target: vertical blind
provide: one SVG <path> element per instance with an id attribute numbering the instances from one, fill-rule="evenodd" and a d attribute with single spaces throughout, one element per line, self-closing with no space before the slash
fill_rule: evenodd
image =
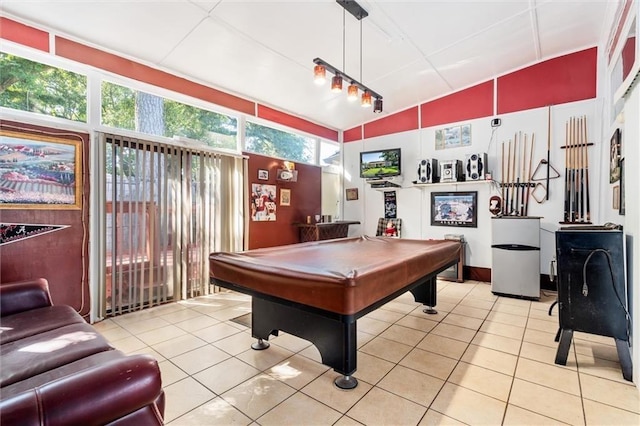
<path id="1" fill-rule="evenodd" d="M 247 160 L 242 157 L 148 141 L 98 132 L 99 162 L 104 165 L 98 180 L 101 187 L 98 192 L 99 203 L 104 206 L 104 216 L 100 219 L 101 243 L 101 317 L 117 315 L 168 302 L 209 294 L 213 289 L 209 283 L 209 254 L 214 251 L 238 251 L 244 249 L 245 207 L 244 184 Z"/>

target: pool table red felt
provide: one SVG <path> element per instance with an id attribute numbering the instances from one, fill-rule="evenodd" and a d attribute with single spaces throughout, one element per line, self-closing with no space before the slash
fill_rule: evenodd
<path id="1" fill-rule="evenodd" d="M 448 240 L 419 240 L 363 236 L 313 242 L 231 253 L 216 252 L 210 255 L 210 273 L 212 278 L 228 282 L 249 290 L 343 315 L 354 315 L 382 299 L 423 277 L 454 263 L 458 260 L 461 247 L 459 242 Z"/>

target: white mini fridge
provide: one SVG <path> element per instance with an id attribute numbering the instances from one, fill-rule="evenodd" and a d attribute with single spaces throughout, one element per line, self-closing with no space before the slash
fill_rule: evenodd
<path id="1" fill-rule="evenodd" d="M 492 293 L 499 295 L 514 296 L 536 300 L 540 298 L 540 217 L 512 216 L 492 217 L 492 246 Z"/>

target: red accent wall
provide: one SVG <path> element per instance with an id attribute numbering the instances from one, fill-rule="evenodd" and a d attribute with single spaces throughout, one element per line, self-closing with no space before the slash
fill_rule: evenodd
<path id="1" fill-rule="evenodd" d="M 49 52 L 49 34 L 46 32 L 17 22 L 4 17 L 0 17 L 0 38 L 8 40 L 33 48 L 46 52 Z"/>
<path id="2" fill-rule="evenodd" d="M 57 55 L 104 70 L 143 82 L 178 92 L 250 115 L 255 115 L 255 106 L 253 102 L 188 80 L 115 55 L 60 37 L 56 36 L 55 43 Z"/>
<path id="3" fill-rule="evenodd" d="M 424 103 L 420 106 L 421 116 L 421 127 L 424 128 L 442 124 L 474 119 L 493 115 L 493 108 L 494 82 L 491 80 L 429 102 Z"/>
<path id="4" fill-rule="evenodd" d="M 396 113 L 390 115 L 386 117 L 364 124 L 364 138 L 368 138 L 402 132 L 405 131 L 418 129 L 418 107 L 414 107 L 409 109 Z"/>
<path id="5" fill-rule="evenodd" d="M 597 49 L 596 47 L 545 61 L 498 78 L 497 83 L 497 114 L 503 114 L 518 111 L 594 98 L 596 97 L 597 69 Z"/>
<path id="6" fill-rule="evenodd" d="M 0 209 L 0 222 L 9 223 L 71 225 L 64 229 L 4 245 L 0 249 L 0 283 L 44 277 L 48 280 L 54 304 L 66 304 L 72 306 L 84 316 L 88 315 L 90 308 L 90 298 L 88 286 L 89 196 L 90 191 L 88 163 L 89 155 L 89 135 L 27 124 L 0 120 L 0 129 L 10 131 L 20 131 L 33 134 L 43 134 L 77 141 L 78 137 L 82 139 L 83 168 L 82 198 L 83 210 L 23 209 Z M 77 135 L 76 139 L 69 134 Z"/>
<path id="7" fill-rule="evenodd" d="M 636 56 L 636 47 L 637 37 L 631 37 L 626 40 L 626 42 L 621 53 L 622 57 L 622 76 L 623 80 L 628 76 L 635 62 Z"/>
<path id="8" fill-rule="evenodd" d="M 297 182 L 281 182 L 276 180 L 277 170 L 282 168 L 283 160 L 250 153 L 243 153 L 249 156 L 248 169 L 247 193 L 251 194 L 252 184 L 276 185 L 276 221 L 254 221 L 250 219 L 249 228 L 249 249 L 268 247 L 290 244 L 299 242 L 298 229 L 293 223 L 304 223 L 307 216 L 314 216 L 321 213 L 321 175 L 322 171 L 320 167 L 296 162 L 295 168 L 298 172 Z M 282 188 L 291 189 L 291 206 L 280 206 L 280 192 Z M 259 169 L 269 171 L 269 179 L 265 181 L 257 179 Z"/>
<path id="9" fill-rule="evenodd" d="M 292 115 L 258 104 L 258 111 L 257 116 L 264 119 L 312 134 L 334 141 L 338 141 L 338 131 L 322 126 Z"/>
<path id="10" fill-rule="evenodd" d="M 344 131 L 343 136 L 343 142 L 345 143 L 349 142 L 358 141 L 362 139 L 363 138 L 362 133 L 362 127 L 364 126 L 358 126 L 351 129 L 347 130 Z"/>

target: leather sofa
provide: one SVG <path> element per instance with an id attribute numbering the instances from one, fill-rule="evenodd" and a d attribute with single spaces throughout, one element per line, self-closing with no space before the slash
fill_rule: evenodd
<path id="1" fill-rule="evenodd" d="M 70 306 L 52 304 L 46 279 L 0 284 L 0 422 L 3 426 L 14 425 L 127 425 L 163 425 L 164 401 L 160 371 L 156 360 L 147 355 L 127 355 L 115 349 Z"/>

